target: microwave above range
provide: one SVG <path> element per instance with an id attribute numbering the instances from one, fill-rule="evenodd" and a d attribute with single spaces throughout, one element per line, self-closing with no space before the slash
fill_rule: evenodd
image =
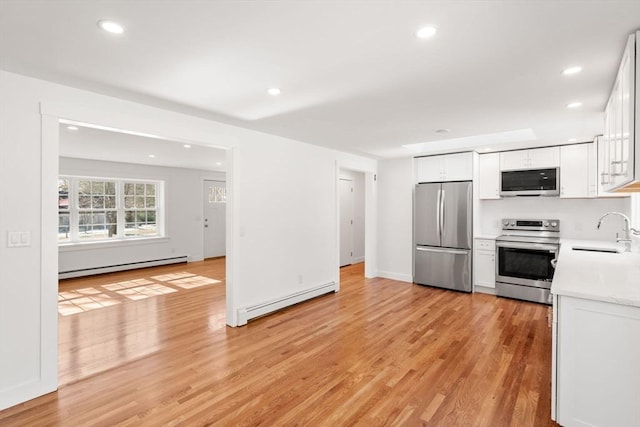
<path id="1" fill-rule="evenodd" d="M 559 177 L 559 168 L 555 167 L 553 168 L 546 168 L 519 170 L 509 170 L 501 171 L 500 190 L 500 196 L 504 197 L 519 196 L 559 196 L 560 192 Z"/>

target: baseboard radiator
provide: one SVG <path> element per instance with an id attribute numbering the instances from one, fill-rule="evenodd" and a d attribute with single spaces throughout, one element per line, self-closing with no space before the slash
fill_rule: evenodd
<path id="1" fill-rule="evenodd" d="M 106 266 L 72 270 L 61 272 L 59 272 L 59 279 L 63 279 L 86 276 L 106 273 L 122 271 L 141 268 L 180 263 L 185 263 L 189 260 L 187 256 L 180 256 L 176 257 L 166 258 L 160 259 L 127 263 Z"/>
<path id="2" fill-rule="evenodd" d="M 238 326 L 246 325 L 249 320 L 275 312 L 289 306 L 329 293 L 336 291 L 336 282 L 330 282 L 330 283 L 291 294 L 276 300 L 242 308 L 237 310 Z"/>

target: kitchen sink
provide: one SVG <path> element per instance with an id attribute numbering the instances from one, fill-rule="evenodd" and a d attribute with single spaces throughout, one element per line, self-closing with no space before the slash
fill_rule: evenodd
<path id="1" fill-rule="evenodd" d="M 574 246 L 571 248 L 575 251 L 599 252 L 602 253 L 620 253 L 619 249 L 613 248 L 592 247 L 588 246 Z"/>

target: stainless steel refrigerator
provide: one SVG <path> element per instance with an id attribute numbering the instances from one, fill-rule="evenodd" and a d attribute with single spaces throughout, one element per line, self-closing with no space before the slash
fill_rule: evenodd
<path id="1" fill-rule="evenodd" d="M 414 228 L 415 252 L 414 283 L 468 292 L 472 291 L 472 182 L 460 182 L 428 183 L 415 185 Z"/>

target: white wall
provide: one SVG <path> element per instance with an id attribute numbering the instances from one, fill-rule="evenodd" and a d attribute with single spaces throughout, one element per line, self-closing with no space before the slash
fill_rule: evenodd
<path id="1" fill-rule="evenodd" d="M 199 261 L 203 259 L 203 179 L 225 180 L 225 173 L 190 169 L 152 166 L 125 163 L 78 159 L 61 157 L 59 163 L 60 174 L 67 175 L 119 178 L 147 179 L 164 181 L 165 231 L 166 239 L 141 241 L 134 245 L 119 242 L 62 246 L 59 251 L 59 271 L 63 272 L 84 269 L 182 256 L 187 256 L 189 261 Z"/>
<path id="2" fill-rule="evenodd" d="M 399 158 L 401 159 L 382 160 L 378 162 L 378 276 L 408 282 L 413 282 L 413 227 L 412 223 L 413 213 L 413 158 Z"/>
<path id="3" fill-rule="evenodd" d="M 227 161 L 228 204 L 227 319 L 230 324 L 237 325 L 237 309 L 338 280 L 337 225 L 337 189 L 338 163 L 357 170 L 376 172 L 375 160 L 323 148 L 103 95 L 1 71 L 0 76 L 0 205 L 0 405 L 1 409 L 54 390 L 57 384 L 57 273 L 58 267 L 57 226 L 58 119 L 62 118 L 163 137 L 170 140 L 231 148 Z M 24 248 L 6 248 L 6 237 L 9 230 L 31 232 L 31 246 Z M 377 240 L 373 226 L 367 237 L 368 245 Z M 374 208 L 376 201 L 374 196 L 367 203 L 367 213 Z M 375 189 L 368 183 L 368 193 L 375 195 Z"/>
<path id="4" fill-rule="evenodd" d="M 364 173 L 350 170 L 341 169 L 339 174 L 341 179 L 347 179 L 352 181 L 354 202 L 353 211 L 353 217 L 354 225 L 353 230 L 354 234 L 353 247 L 353 263 L 363 262 L 365 257 L 365 178 Z"/>
<path id="5" fill-rule="evenodd" d="M 616 232 L 621 233 L 622 227 L 622 220 L 618 217 L 609 217 L 603 224 L 600 230 L 596 230 L 597 221 L 602 214 L 609 211 L 618 211 L 626 214 L 630 213 L 630 205 L 629 198 L 565 199 L 554 197 L 518 197 L 495 200 L 480 200 L 480 219 L 481 229 L 475 234 L 500 235 L 500 219 L 505 218 L 547 218 L 560 220 L 560 234 L 562 238 L 615 241 Z"/>

